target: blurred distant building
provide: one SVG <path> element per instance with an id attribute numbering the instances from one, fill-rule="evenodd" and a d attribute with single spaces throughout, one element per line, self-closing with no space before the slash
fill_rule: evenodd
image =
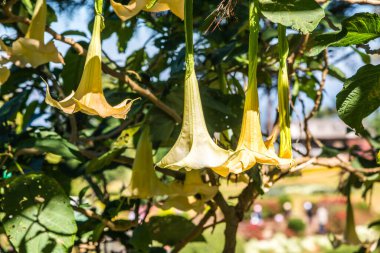
<path id="1" fill-rule="evenodd" d="M 345 150 L 348 148 L 352 148 L 357 147 L 358 152 L 362 152 L 364 157 L 366 155 L 363 151 L 371 149 L 368 143 L 365 139 L 358 137 L 354 132 L 349 130 L 346 124 L 340 119 L 336 117 L 326 117 L 324 118 L 313 118 L 309 120 L 308 125 L 310 131 L 313 137 L 315 138 L 325 145 L 332 148 Z M 303 122 L 292 122 L 291 125 L 291 131 L 293 142 L 294 147 L 303 152 L 305 151 L 305 145 L 304 147 L 306 137 L 305 133 L 303 129 Z M 312 140 L 312 148 L 311 155 L 314 156 L 321 154 L 321 150 L 316 143 Z"/>

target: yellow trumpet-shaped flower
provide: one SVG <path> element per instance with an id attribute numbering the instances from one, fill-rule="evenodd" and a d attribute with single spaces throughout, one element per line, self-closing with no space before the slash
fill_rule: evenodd
<path id="1" fill-rule="evenodd" d="M 214 197 L 218 190 L 218 186 L 211 186 L 208 184 L 203 182 L 200 170 L 195 170 L 186 172 L 186 176 L 184 182 L 174 182 L 168 187 L 171 188 L 172 196 L 170 196 L 162 203 L 160 207 L 164 209 L 168 209 L 172 207 L 183 211 L 194 210 L 198 212 L 203 210 L 205 203 Z"/>
<path id="2" fill-rule="evenodd" d="M 215 172 L 224 177 L 231 173 L 240 173 L 251 168 L 257 163 L 275 165 L 290 164 L 291 160 L 279 158 L 274 151 L 274 146 L 275 136 L 264 143 L 261 131 L 260 121 L 259 104 L 257 84 L 257 63 L 258 43 L 259 25 L 258 0 L 250 0 L 250 25 L 249 48 L 248 57 L 249 61 L 248 80 L 248 86 L 246 92 L 246 96 L 241 131 L 236 150 L 223 165 L 212 168 Z"/>
<path id="3" fill-rule="evenodd" d="M 126 5 L 111 0 L 111 4 L 115 12 L 121 20 L 125 21 L 133 17 L 138 14 L 142 10 L 150 12 L 158 12 L 170 10 L 174 14 L 183 20 L 184 18 L 184 0 L 157 0 L 152 7 L 149 3 L 153 0 L 132 0 Z"/>
<path id="4" fill-rule="evenodd" d="M 131 107 L 132 102 L 128 99 L 115 106 L 111 106 L 106 100 L 104 96 L 102 85 L 101 56 L 101 37 L 100 39 L 101 26 L 103 21 L 101 14 L 96 14 L 92 37 L 89 47 L 81 80 L 77 89 L 77 90 L 61 101 L 57 101 L 51 97 L 48 85 L 47 87 L 46 100 L 45 98 L 46 103 L 63 111 L 66 113 L 71 114 L 79 111 L 91 115 L 98 115 L 102 117 L 111 117 L 125 119 Z"/>
<path id="5" fill-rule="evenodd" d="M 24 67 L 28 64 L 35 68 L 40 65 L 50 62 L 61 63 L 65 62 L 52 41 L 46 44 L 44 42 L 44 34 L 45 30 L 46 22 L 47 11 L 46 0 L 37 0 L 34 11 L 32 19 L 24 38 L 20 38 L 13 42 L 12 47 L 7 47 L 0 39 L 0 48 L 6 52 L 10 56 L 9 60 L 13 62 L 20 67 Z"/>
<path id="6" fill-rule="evenodd" d="M 280 60 L 280 65 L 278 79 L 278 90 L 279 112 L 280 134 L 280 140 L 279 157 L 284 158 L 292 159 L 292 144 L 290 128 L 290 121 L 289 98 L 289 85 L 287 65 L 287 58 L 289 50 L 288 42 L 286 36 L 286 28 L 282 25 L 278 24 L 278 35 L 279 37 L 278 48 Z"/>
<path id="7" fill-rule="evenodd" d="M 175 144 L 162 160 L 158 164 L 159 167 L 167 168 L 177 170 L 184 168 L 188 170 L 195 169 L 200 169 L 208 167 L 215 167 L 224 163 L 228 157 L 229 152 L 217 146 L 211 138 L 208 132 L 204 118 L 199 90 L 198 84 L 194 68 L 192 26 L 192 0 L 186 0 L 186 4 L 185 11 L 186 15 L 185 22 L 186 46 L 186 71 L 184 85 L 184 110 L 182 128 L 179 136 Z"/>
<path id="8" fill-rule="evenodd" d="M 135 159 L 132 168 L 132 174 L 131 181 L 128 187 L 128 191 L 130 196 L 134 198 L 150 198 L 154 196 L 161 195 L 166 195 L 167 191 L 167 186 L 160 181 L 157 176 L 154 169 L 153 159 L 152 152 L 152 146 L 150 138 L 149 127 L 144 127 L 137 146 Z"/>
<path id="9" fill-rule="evenodd" d="M 8 79 L 10 75 L 10 72 L 8 68 L 4 67 L 0 67 L 0 86 L 5 83 Z"/>

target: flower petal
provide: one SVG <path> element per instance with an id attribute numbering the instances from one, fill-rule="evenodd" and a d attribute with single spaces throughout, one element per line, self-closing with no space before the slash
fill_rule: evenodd
<path id="1" fill-rule="evenodd" d="M 165 186 L 158 178 L 155 172 L 153 162 L 152 149 L 152 145 L 150 139 L 149 127 L 144 127 L 144 128 L 137 146 L 135 159 L 132 168 L 132 173 L 131 182 L 128 188 L 131 198 L 150 198 L 154 196 L 161 195 L 165 195 L 167 191 Z"/>
<path id="2" fill-rule="evenodd" d="M 152 7 L 148 9 L 149 8 L 144 8 L 145 11 L 154 12 L 158 12 L 165 11 L 169 10 L 178 17 L 183 20 L 184 18 L 184 0 L 162 0 L 160 1 L 159 1 Z"/>
<path id="3" fill-rule="evenodd" d="M 132 0 L 126 5 L 116 2 L 113 0 L 111 0 L 111 4 L 116 14 L 121 20 L 125 21 L 133 17 L 138 14 L 141 10 L 145 8 L 149 1 L 147 0 Z"/>
<path id="4" fill-rule="evenodd" d="M 40 65 L 50 62 L 60 63 L 64 64 L 64 60 L 60 54 L 52 41 L 46 44 L 46 45 L 37 40 L 33 39 L 23 38 L 19 38 L 12 44 L 12 48 L 10 48 L 10 60 L 20 67 L 25 67 L 29 62 L 34 68 Z"/>
<path id="5" fill-rule="evenodd" d="M 10 72 L 8 68 L 4 67 L 0 67 L 0 86 L 5 83 L 8 79 L 10 75 Z"/>
<path id="6" fill-rule="evenodd" d="M 133 101 L 127 98 L 116 106 L 112 106 L 107 102 L 103 92 L 102 83 L 101 56 L 101 48 L 100 33 L 102 17 L 96 14 L 94 25 L 93 33 L 86 59 L 85 65 L 81 80 L 76 91 L 63 100 L 59 101 L 54 100 L 50 95 L 48 87 L 47 89 L 46 102 L 50 105 L 62 110 L 63 112 L 71 114 L 80 111 L 89 115 L 97 115 L 104 118 L 107 117 L 111 117 L 125 119 L 128 112 L 130 111 Z"/>

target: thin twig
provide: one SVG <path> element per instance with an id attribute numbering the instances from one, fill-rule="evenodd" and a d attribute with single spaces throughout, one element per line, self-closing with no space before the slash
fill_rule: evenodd
<path id="1" fill-rule="evenodd" d="M 117 224 L 109 220 L 102 217 L 102 216 L 91 210 L 82 208 L 77 206 L 72 206 L 73 209 L 78 212 L 84 215 L 89 218 L 97 220 L 101 222 L 107 227 L 113 231 L 120 232 L 127 231 L 133 227 L 137 225 L 137 223 L 133 221 L 130 222 L 132 223 L 126 224 Z"/>
<path id="2" fill-rule="evenodd" d="M 311 141 L 313 138 L 309 129 L 308 124 L 309 120 L 314 116 L 319 109 L 322 101 L 322 97 L 324 88 L 326 83 L 327 76 L 329 72 L 328 63 L 328 53 L 326 48 L 324 51 L 324 65 L 322 71 L 322 75 L 318 91 L 317 89 L 314 105 L 312 109 L 309 113 L 309 114 L 305 116 L 304 121 L 304 129 L 306 137 L 305 136 L 306 155 L 309 156 L 311 151 Z"/>

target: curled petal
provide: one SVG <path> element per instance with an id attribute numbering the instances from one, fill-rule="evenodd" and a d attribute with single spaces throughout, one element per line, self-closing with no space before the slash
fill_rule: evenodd
<path id="1" fill-rule="evenodd" d="M 178 17 L 183 20 L 184 18 L 184 0 L 160 0 L 162 1 L 157 1 L 157 3 L 151 8 L 144 8 L 145 11 L 156 12 L 166 11 L 169 10 Z"/>
<path id="2" fill-rule="evenodd" d="M 146 0 L 132 0 L 126 5 L 116 2 L 113 0 L 111 0 L 111 4 L 116 14 L 121 20 L 125 21 L 133 17 L 139 13 L 148 3 L 150 1 Z"/>
<path id="3" fill-rule="evenodd" d="M 150 12 L 159 12 L 171 10 L 175 15 L 184 20 L 184 0 L 158 0 L 152 7 L 148 8 L 149 0 L 132 0 L 126 5 L 111 0 L 111 4 L 114 10 L 117 15 L 121 20 L 125 21 L 133 17 L 138 14 L 142 10 Z"/>
<path id="4" fill-rule="evenodd" d="M 101 51 L 100 32 L 102 19 L 100 15 L 96 15 L 95 20 L 93 33 L 88 52 L 82 77 L 77 90 L 61 101 L 56 100 L 51 97 L 48 86 L 45 101 L 50 105 L 70 114 L 80 111 L 89 115 L 98 115 L 101 117 L 111 117 L 125 119 L 131 107 L 133 101 L 126 99 L 116 106 L 112 106 L 107 102 L 103 92 L 102 83 L 101 60 Z"/>
<path id="5" fill-rule="evenodd" d="M 8 79 L 10 75 L 10 72 L 8 68 L 4 67 L 0 67 L 0 86 L 5 83 Z"/>

